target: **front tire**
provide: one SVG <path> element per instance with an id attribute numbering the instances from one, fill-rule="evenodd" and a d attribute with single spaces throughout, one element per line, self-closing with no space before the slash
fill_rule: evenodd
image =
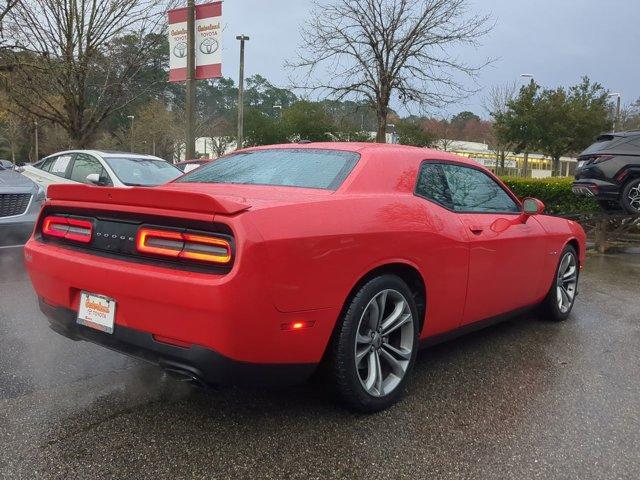
<path id="1" fill-rule="evenodd" d="M 558 322 L 566 320 L 569 316 L 573 308 L 578 291 L 579 269 L 579 262 L 577 253 L 574 247 L 568 245 L 564 249 L 561 255 L 555 274 L 553 283 L 546 297 L 541 306 L 542 313 L 546 319 Z"/>
<path id="2" fill-rule="evenodd" d="M 385 409 L 397 402 L 402 395 L 408 375 L 415 361 L 417 351 L 419 323 L 417 310 L 412 293 L 405 283 L 396 275 L 382 275 L 369 281 L 360 288 L 346 306 L 334 336 L 330 356 L 330 378 L 343 402 L 352 409 L 364 413 L 372 413 Z"/>

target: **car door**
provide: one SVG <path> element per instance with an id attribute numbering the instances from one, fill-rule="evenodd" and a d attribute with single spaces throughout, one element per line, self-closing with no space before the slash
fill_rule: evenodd
<path id="1" fill-rule="evenodd" d="M 468 279 L 469 257 L 468 238 L 463 224 L 454 210 L 448 185 L 440 164 L 427 161 L 422 163 L 418 176 L 415 193 L 425 204 L 424 226 L 426 235 L 420 242 L 423 253 L 421 265 L 427 289 L 427 318 L 422 334 L 422 338 L 438 335 L 458 328 L 463 318 Z"/>
<path id="2" fill-rule="evenodd" d="M 546 261 L 546 232 L 535 218 L 522 215 L 521 205 L 499 182 L 483 170 L 470 165 L 443 163 L 441 167 L 448 183 L 454 210 L 466 228 L 469 242 L 469 269 L 466 301 L 462 324 L 468 324 L 528 306 L 539 300 L 542 286 L 542 266 Z"/>
<path id="3" fill-rule="evenodd" d="M 76 183 L 69 180 L 69 175 L 73 158 L 75 154 L 71 153 L 67 153 L 48 158 L 32 166 L 26 167 L 23 173 L 37 183 L 45 188 L 52 184 L 63 183 Z"/>
<path id="4" fill-rule="evenodd" d="M 91 185 L 95 184 L 88 180 L 88 175 L 97 175 L 100 181 L 99 185 L 106 186 L 112 186 L 113 182 L 105 169 L 99 160 L 95 157 L 86 153 L 76 153 L 70 173 L 70 180 L 76 182 Z"/>

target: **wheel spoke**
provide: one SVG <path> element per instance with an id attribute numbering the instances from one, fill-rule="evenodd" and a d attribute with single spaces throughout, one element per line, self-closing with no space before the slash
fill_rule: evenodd
<path id="1" fill-rule="evenodd" d="M 365 344 L 366 345 L 370 345 L 372 340 L 370 336 L 363 335 L 358 332 L 356 339 L 356 341 L 357 345 L 361 345 Z"/>
<path id="2" fill-rule="evenodd" d="M 382 334 L 386 337 L 404 325 L 412 321 L 412 317 L 410 313 L 406 314 L 402 314 L 397 317 L 394 322 L 390 322 L 386 328 L 387 329 L 383 328 Z"/>
<path id="3" fill-rule="evenodd" d="M 382 347 L 387 353 L 392 354 L 396 357 L 402 360 L 410 360 L 412 352 L 404 347 L 399 349 L 387 343 L 382 346 Z"/>
<path id="4" fill-rule="evenodd" d="M 399 320 L 401 316 L 405 309 L 405 303 L 402 301 L 396 303 L 394 309 L 388 317 L 382 321 L 381 328 L 383 332 L 389 329 L 393 324 Z"/>
<path id="5" fill-rule="evenodd" d="M 375 388 L 380 396 L 384 395 L 383 386 L 383 378 L 380 357 L 377 351 L 374 351 L 375 360 L 376 376 Z"/>
<path id="6" fill-rule="evenodd" d="M 365 387 L 367 391 L 371 392 L 375 385 L 377 381 L 377 373 L 378 373 L 376 365 L 376 355 L 374 351 L 371 351 L 368 357 L 368 374 L 365 383 Z"/>
<path id="7" fill-rule="evenodd" d="M 376 330 L 379 329 L 382 324 L 384 314 L 387 300 L 388 291 L 386 290 L 377 295 L 376 301 L 378 308 L 378 315 L 376 327 Z"/>
<path id="8" fill-rule="evenodd" d="M 566 311 L 570 306 L 571 302 L 565 290 L 561 286 L 560 290 L 561 296 L 561 308 Z"/>
<path id="9" fill-rule="evenodd" d="M 571 256 L 570 255 L 566 255 L 562 260 L 559 270 L 561 272 L 562 276 L 566 271 L 568 267 L 571 260 Z"/>
<path id="10" fill-rule="evenodd" d="M 368 324 L 371 330 L 377 330 L 379 321 L 380 313 L 380 308 L 376 300 L 369 305 L 369 320 Z"/>
<path id="11" fill-rule="evenodd" d="M 570 278 L 571 278 L 575 279 L 576 271 L 577 270 L 575 266 L 572 266 L 564 273 L 563 278 L 565 281 Z"/>
<path id="12" fill-rule="evenodd" d="M 379 352 L 380 352 L 380 357 L 384 359 L 391 369 L 394 375 L 401 378 L 405 371 L 405 367 L 402 362 L 397 359 L 390 353 L 386 349 L 382 348 Z"/>
<path id="13" fill-rule="evenodd" d="M 366 357 L 368 353 L 371 353 L 371 347 L 365 347 L 356 353 L 356 367 L 358 368 L 362 362 L 362 360 Z"/>

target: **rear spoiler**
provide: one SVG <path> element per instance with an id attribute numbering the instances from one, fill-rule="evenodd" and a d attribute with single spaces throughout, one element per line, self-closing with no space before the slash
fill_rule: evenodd
<path id="1" fill-rule="evenodd" d="M 195 213 L 232 215 L 249 209 L 251 205 L 237 201 L 222 199 L 203 193 L 153 188 L 134 187 L 130 188 L 114 188 L 82 185 L 57 184 L 47 187 L 47 197 L 51 200 L 96 203 L 114 205 L 134 206 Z"/>

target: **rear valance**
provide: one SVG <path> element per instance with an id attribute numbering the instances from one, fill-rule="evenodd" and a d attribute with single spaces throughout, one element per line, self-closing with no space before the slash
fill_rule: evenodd
<path id="1" fill-rule="evenodd" d="M 49 186 L 47 192 L 48 198 L 52 200 L 68 201 L 144 207 L 196 213 L 232 215 L 249 209 L 252 205 L 232 200 L 222 199 L 203 193 L 138 187 L 128 188 L 115 188 L 79 185 L 58 184 Z"/>

